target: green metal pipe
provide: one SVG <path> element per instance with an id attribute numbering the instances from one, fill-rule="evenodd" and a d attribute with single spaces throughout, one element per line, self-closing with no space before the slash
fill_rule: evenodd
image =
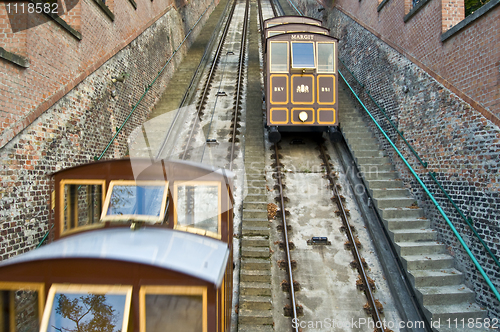
<path id="1" fill-rule="evenodd" d="M 395 130 L 403 140 L 407 146 L 418 160 L 419 160 L 420 164 L 425 168 L 428 166 L 427 162 L 423 162 L 421 158 L 420 158 L 418 154 L 409 143 L 393 122 L 388 116 L 384 110 L 384 109 L 379 106 L 379 105 L 370 94 L 368 89 L 365 89 L 365 91 L 369 97 L 375 104 L 386 118 Z"/>
<path id="2" fill-rule="evenodd" d="M 340 58 L 337 59 L 342 63 L 342 64 L 348 71 L 351 75 L 356 81 L 356 82 L 364 88 L 365 88 L 364 84 L 361 83 L 357 78 L 350 70 Z M 340 70 L 339 71 L 340 73 Z"/>
<path id="3" fill-rule="evenodd" d="M 394 129 L 404 141 L 405 143 L 411 151 L 419 161 L 421 165 L 425 168 L 428 166 L 428 163 L 423 161 L 422 160 L 414 149 L 409 143 L 404 136 L 403 133 L 401 133 L 393 122 L 388 116 L 385 111 L 375 100 L 371 95 L 368 89 L 365 88 L 365 87 L 348 68 L 341 59 L 339 59 L 342 63 L 344 67 L 348 70 L 351 75 L 356 81 L 359 84 L 364 88 L 364 90 L 369 97 L 372 101 L 382 113 L 392 126 Z"/>
<path id="4" fill-rule="evenodd" d="M 381 127 L 376 120 L 357 95 L 344 77 L 340 71 L 339 72 L 342 78 L 363 108 L 367 113 L 375 124 L 379 129 L 408 168 L 412 174 L 419 183 L 445 220 L 450 227 L 453 232 L 460 243 L 469 256 L 480 273 L 500 303 L 500 295 L 499 293 L 481 266 L 460 235 L 441 207 L 427 187 L 413 169 L 406 159 Z"/>
<path id="5" fill-rule="evenodd" d="M 468 225 L 486 250 L 495 262 L 500 269 L 500 264 L 496 256 L 492 253 L 490 249 L 482 239 L 473 226 L 470 218 L 466 218 L 465 216 L 442 186 L 439 181 L 435 178 L 431 172 L 428 173 L 434 181 L 442 191 L 453 206 L 463 219 Z M 404 141 L 408 147 L 419 161 L 424 168 L 428 167 L 428 162 L 423 162 L 417 153 L 398 129 L 393 122 L 388 116 L 384 110 L 374 99 L 371 95 L 368 89 L 364 90 L 373 102 L 386 118 L 399 135 Z M 357 79 L 353 73 L 348 69 L 346 65 L 342 62 L 344 66 L 358 83 L 364 87 Z"/>
<path id="6" fill-rule="evenodd" d="M 54 228 L 54 224 L 52 224 L 51 227 L 46 233 L 39 243 L 36 247 L 36 249 L 40 248 L 44 242 L 45 242 L 49 235 L 51 230 Z"/>

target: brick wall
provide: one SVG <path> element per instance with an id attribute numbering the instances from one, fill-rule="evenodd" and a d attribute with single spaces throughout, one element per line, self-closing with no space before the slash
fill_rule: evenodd
<path id="1" fill-rule="evenodd" d="M 0 2 L 0 46 L 7 51 L 15 53 L 20 56 L 27 57 L 26 32 L 25 30 L 28 26 L 28 17 L 25 15 L 20 15 L 12 19 L 12 23 L 7 13 L 7 7 L 12 11 L 17 2 L 12 1 L 10 2 Z"/>
<path id="2" fill-rule="evenodd" d="M 81 0 L 58 0 L 58 16 L 62 18 L 65 22 L 75 29 L 80 32 L 81 30 Z M 111 4 L 107 3 L 108 7 Z"/>
<path id="3" fill-rule="evenodd" d="M 48 229 L 50 186 L 48 175 L 60 169 L 92 161 L 95 156 L 99 156 L 144 92 L 144 87 L 151 83 L 172 53 L 180 44 L 187 32 L 187 21 L 192 26 L 206 8 L 211 6 L 192 35 L 191 40 L 197 35 L 208 16 L 218 2 L 207 0 L 187 4 L 182 9 L 168 8 L 156 19 L 140 33 L 134 34 L 139 28 L 127 24 L 132 17 L 120 18 L 127 15 L 128 0 L 121 5 L 115 5 L 115 20 L 113 24 L 90 0 L 83 0 L 82 38 L 80 42 L 51 20 L 26 31 L 33 46 L 29 48 L 30 66 L 27 70 L 0 58 L 1 114 L 11 116 L 13 123 L 25 117 L 16 136 L 8 140 L 0 149 L 0 261 L 35 247 Z M 127 138 L 133 129 L 144 122 L 187 50 L 189 39 L 149 91 L 103 159 L 123 157 L 127 152 Z M 27 113 L 44 105 L 51 98 L 59 98 L 36 118 L 31 118 Z M 128 13 L 141 16 L 143 23 L 155 15 L 154 7 L 148 12 Z M 163 3 L 159 0 L 137 1 L 138 9 L 147 5 L 159 6 Z M 112 82 L 111 78 L 126 73 L 125 81 Z M 86 75 L 69 90 L 65 91 L 80 75 Z M 122 35 L 112 33 L 117 26 L 121 27 Z M 100 64 L 113 50 L 114 54 Z M 93 43 L 84 41 L 92 36 Z"/>
<path id="4" fill-rule="evenodd" d="M 344 66 L 339 67 L 379 122 L 419 174 L 466 242 L 496 287 L 500 289 L 500 270 L 474 237 L 465 222 L 446 199 L 427 172 L 436 172 L 436 177 L 465 215 L 471 217 L 478 232 L 496 256 L 500 257 L 500 127 L 456 95 L 453 90 L 442 84 L 421 67 L 373 33 L 344 13 L 345 8 L 328 10 L 318 13 L 316 2 L 308 1 L 301 4 L 307 15 L 323 19 L 324 25 L 331 28 L 331 34 L 339 39 L 339 57 L 369 91 L 373 97 L 385 110 L 417 152 L 420 158 L 429 165 L 425 169 L 391 127 L 375 105 L 355 82 Z M 500 305 L 436 208 L 381 134 L 377 134 L 377 138 L 391 159 L 405 184 L 411 191 L 431 222 L 431 227 L 438 231 L 440 241 L 445 243 L 449 251 L 456 259 L 457 268 L 466 274 L 466 284 L 476 292 L 476 301 L 489 310 L 490 317 L 500 317 Z M 457 54 L 468 51 L 472 45 L 461 45 L 454 42 L 442 45 L 431 41 L 440 35 L 431 31 L 440 30 L 440 21 L 436 18 L 434 27 L 429 23 L 427 28 L 414 33 L 414 45 L 407 46 L 420 55 L 420 48 L 430 47 L 430 51 L 422 58 L 429 63 L 434 63 L 433 68 L 444 71 L 438 64 L 442 53 Z M 410 29 L 399 26 L 394 18 L 387 18 L 390 23 L 385 23 L 386 16 L 381 14 L 378 22 L 372 21 L 373 15 L 353 9 L 364 24 L 382 26 L 384 33 L 392 34 L 389 29 L 398 30 Z M 452 61 L 448 61 L 446 71 L 464 80 L 463 84 L 480 85 L 483 78 L 464 74 L 476 70 L 471 65 L 466 71 Z M 440 12 L 439 4 L 431 2 L 419 14 L 433 16 Z M 393 2 L 387 3 L 385 9 L 397 11 L 390 6 L 399 6 L 399 15 L 403 15 L 403 3 Z M 478 45 L 486 44 L 493 38 L 498 38 L 497 32 L 496 37 L 488 34 L 474 42 Z M 481 101 L 485 104 L 493 104 L 485 92 Z M 487 67 L 487 59 L 482 62 L 474 61 L 483 69 Z M 347 6 L 363 6 L 366 4 L 351 1 Z M 498 52 L 499 45 L 490 45 L 490 52 Z M 463 40 L 465 32 L 456 39 Z M 497 68 L 497 87 L 500 75 Z M 345 1 L 339 0 L 339 4 L 344 5 Z M 378 133 L 373 124 L 372 131 Z M 492 17 L 500 12 L 498 8 Z M 477 30 L 473 25 L 470 30 Z M 452 60 L 462 61 L 457 57 Z M 403 92 L 406 85 L 408 92 Z"/>
<path id="5" fill-rule="evenodd" d="M 465 18 L 465 9 L 464 0 L 442 0 L 441 7 L 442 5 L 442 13 L 441 17 L 442 21 L 442 31 L 443 33 L 447 31 L 456 25 Z"/>
<path id="6" fill-rule="evenodd" d="M 4 145 L 30 123 L 97 68 L 136 37 L 153 22 L 166 13 L 173 5 L 172 0 L 142 0 L 137 2 L 138 6 L 136 11 L 129 0 L 116 0 L 120 2 L 113 5 L 110 1 L 106 1 L 107 5 L 113 6 L 112 11 L 115 17 L 114 21 L 96 4 L 97 0 L 82 0 L 68 13 L 63 16 L 66 23 L 74 24 L 75 30 L 79 29 L 82 36 L 81 41 L 47 15 L 39 14 L 28 16 L 30 29 L 14 33 L 11 40 L 22 46 L 22 42 L 17 42 L 17 35 L 27 34 L 27 42 L 30 46 L 26 53 L 29 63 L 29 68 L 14 66 L 4 59 L 0 59 L 0 90 L 5 100 L 0 99 L 0 147 Z M 191 4 L 183 8 L 183 15 L 192 16 L 203 11 L 204 6 Z M 72 19 L 73 11 L 76 15 L 79 10 L 85 13 L 84 17 Z M 191 14 L 184 10 L 188 8 L 194 9 Z M 72 0 L 68 0 L 64 3 L 69 6 Z M 183 22 L 180 27 L 186 28 Z M 10 51 L 16 51 L 12 46 Z"/>
<path id="7" fill-rule="evenodd" d="M 351 17 L 391 46 L 407 57 L 418 61 L 421 68 L 425 67 L 428 73 L 474 107 L 484 115 L 500 124 L 500 92 L 498 88 L 500 84 L 500 11 L 500 4 L 442 43 L 441 39 L 442 33 L 458 23 L 464 15 L 463 9 L 460 5 L 462 1 L 446 1 L 443 6 L 441 1 L 427 1 L 421 9 L 405 22 L 405 3 L 409 0 L 390 0 L 377 12 L 378 3 L 373 1 L 363 1 L 337 0 L 336 7 Z"/>

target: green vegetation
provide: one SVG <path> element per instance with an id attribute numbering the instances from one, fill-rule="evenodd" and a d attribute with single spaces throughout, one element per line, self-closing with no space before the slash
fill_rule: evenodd
<path id="1" fill-rule="evenodd" d="M 478 9 L 490 1 L 488 0 L 464 0 L 465 4 L 465 17 L 466 17 L 470 15 L 476 11 Z"/>

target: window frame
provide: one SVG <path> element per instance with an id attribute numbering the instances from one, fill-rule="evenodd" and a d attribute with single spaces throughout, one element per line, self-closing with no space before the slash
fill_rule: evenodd
<path id="1" fill-rule="evenodd" d="M 96 223 L 82 226 L 78 226 L 69 228 L 66 228 L 64 224 L 66 213 L 71 213 L 69 208 L 66 212 L 64 208 L 65 190 L 64 192 L 65 185 L 102 185 L 101 206 L 103 209 L 105 201 L 106 185 L 106 180 L 98 179 L 61 179 L 59 183 L 59 207 L 60 229 L 60 235 L 64 234 L 68 234 L 79 231 L 82 229 L 88 229 L 102 227 L 100 220 Z M 101 213 L 102 216 L 102 210 Z"/>
<path id="2" fill-rule="evenodd" d="M 47 301 L 41 322 L 40 328 L 40 332 L 47 332 L 48 326 L 52 312 L 52 309 L 54 304 L 55 294 L 59 292 L 63 292 L 77 294 L 85 293 L 86 292 L 90 294 L 102 294 L 125 295 L 125 305 L 123 315 L 123 319 L 121 327 L 121 331 L 128 331 L 128 326 L 130 319 L 131 302 L 133 286 L 125 285 L 107 285 L 85 284 L 52 284 L 47 295 Z"/>
<path id="3" fill-rule="evenodd" d="M 329 41 L 327 42 L 322 42 L 318 41 L 317 43 L 316 41 L 316 66 L 317 64 L 316 70 L 319 75 L 319 73 L 324 74 L 331 74 L 335 75 L 336 73 L 336 60 L 335 62 L 336 56 L 336 46 L 335 48 L 336 43 L 334 42 Z M 331 44 L 333 47 L 333 70 L 332 72 L 328 71 L 321 71 L 319 67 L 319 45 L 322 44 Z"/>
<path id="4" fill-rule="evenodd" d="M 291 48 L 290 52 L 291 62 L 291 69 L 301 70 L 313 70 L 317 69 L 317 52 L 314 41 L 291 41 Z M 296 67 L 294 66 L 293 53 L 293 45 L 295 44 L 311 44 L 313 45 L 312 50 L 313 48 L 313 57 L 314 65 L 311 67 Z"/>
<path id="5" fill-rule="evenodd" d="M 44 311 L 45 299 L 45 283 L 25 282 L 12 282 L 0 281 L 0 291 L 16 291 L 23 290 L 38 291 L 38 323 L 40 328 Z M 8 318 L 11 323 L 15 320 L 15 307 L 12 312 L 10 307 L 9 309 L 9 316 Z M 10 332 L 16 332 L 15 324 L 10 324 Z"/>
<path id="6" fill-rule="evenodd" d="M 268 30 L 267 35 L 268 33 L 267 38 L 282 34 L 287 33 L 284 31 L 269 31 Z"/>
<path id="7" fill-rule="evenodd" d="M 222 239 L 222 193 L 221 195 L 222 190 L 221 181 L 206 181 L 194 180 L 192 181 L 174 181 L 173 197 L 174 215 L 174 222 L 173 227 L 174 229 L 188 232 L 207 236 L 212 237 L 218 239 Z M 178 193 L 178 189 L 179 185 L 184 186 L 190 186 L 203 185 L 217 187 L 218 191 L 218 232 L 216 233 L 203 229 L 190 226 L 178 225 L 178 211 L 177 207 Z"/>
<path id="8" fill-rule="evenodd" d="M 146 294 L 167 295 L 201 295 L 203 304 L 202 321 L 203 319 L 202 328 L 203 332 L 207 332 L 208 328 L 208 319 L 207 321 L 208 313 L 208 291 L 207 286 L 192 286 L 170 285 L 145 285 L 140 287 L 139 294 L 139 316 L 140 332 L 146 332 Z"/>
<path id="9" fill-rule="evenodd" d="M 159 180 L 141 180 L 137 181 L 133 180 L 111 180 L 106 194 L 101 217 L 101 222 L 111 221 L 112 222 L 119 222 L 132 220 L 135 221 L 141 221 L 153 223 L 162 223 L 165 219 L 167 204 L 167 200 L 169 192 L 169 181 Z M 137 214 L 117 215 L 106 215 L 109 208 L 112 191 L 115 185 L 134 186 L 163 186 L 164 190 L 162 198 L 162 203 L 160 209 L 160 216 L 142 215 Z"/>
<path id="10" fill-rule="evenodd" d="M 288 73 L 288 69 L 290 68 L 290 51 L 289 42 L 287 41 L 270 41 L 269 64 L 269 72 L 272 73 Z M 279 44 L 286 44 L 287 57 L 286 70 L 280 71 L 273 71 L 272 68 L 272 58 L 271 53 L 272 55 L 272 50 L 273 44 Z"/>
<path id="11" fill-rule="evenodd" d="M 282 23 L 272 23 L 266 22 L 266 27 L 264 28 L 268 28 L 284 24 Z"/>

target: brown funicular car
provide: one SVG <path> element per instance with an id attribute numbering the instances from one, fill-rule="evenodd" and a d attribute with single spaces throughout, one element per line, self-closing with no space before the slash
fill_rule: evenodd
<path id="1" fill-rule="evenodd" d="M 39 248 L 0 263 L 0 332 L 29 331 L 111 331 L 139 331 L 143 332 L 170 331 L 228 331 L 230 324 L 232 285 L 232 173 L 186 162 L 156 162 L 124 159 L 92 163 L 63 170 L 53 175 L 52 216 L 52 242 Z"/>
<path id="2" fill-rule="evenodd" d="M 339 129 L 337 92 L 338 88 L 337 57 L 337 39 L 328 35 L 328 29 L 320 27 L 320 21 L 311 18 L 301 17 L 281 17 L 264 21 L 265 25 L 266 44 L 265 51 L 267 124 L 270 142 L 278 142 L 281 138 L 280 132 L 327 132 L 333 142 L 342 139 Z"/>

